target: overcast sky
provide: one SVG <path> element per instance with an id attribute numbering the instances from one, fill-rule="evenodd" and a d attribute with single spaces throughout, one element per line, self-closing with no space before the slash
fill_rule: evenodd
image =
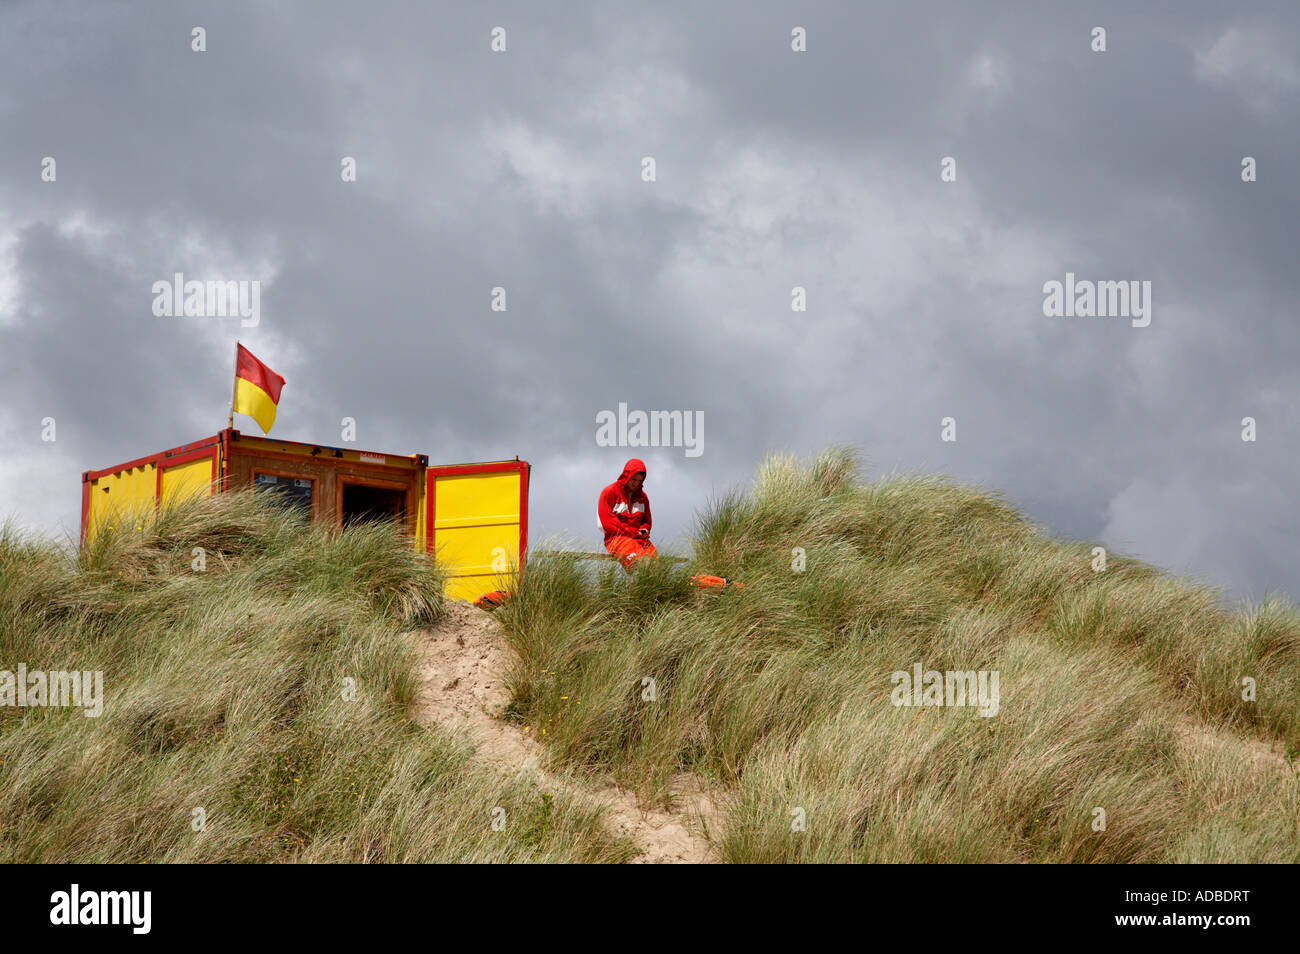
<path id="1" fill-rule="evenodd" d="M 520 456 L 533 463 L 531 533 L 596 546 L 595 496 L 631 455 L 647 459 L 657 541 L 671 549 L 708 498 L 747 481 L 766 452 L 858 445 L 870 474 L 935 471 L 999 491 L 1051 532 L 1096 542 L 1219 585 L 1234 599 L 1300 593 L 1297 241 L 1300 169 L 1300 6 L 1293 3 L 618 3 L 221 3 L 6 2 L 0 11 L 0 509 L 48 533 L 76 533 L 82 473 L 214 433 L 226 424 L 235 337 L 287 378 L 273 437 L 341 444 L 340 419 L 355 417 L 359 449 L 426 454 L 437 464 Z M 155 317 L 153 284 L 179 271 L 192 280 L 261 281 L 260 324 L 241 328 L 239 318 Z M 703 449 L 598 447 L 596 414 L 627 407 L 703 413 Z M 1077 279 L 1151 282 L 1151 319 L 1044 316 L 1044 282 Z M 1258 181 L 1242 182 L 1242 158 L 1255 158 Z M 807 289 L 807 311 L 791 310 L 793 287 Z M 956 419 L 956 442 L 941 441 L 942 418 Z M 944 156 L 956 160 L 956 181 L 940 181 Z M 342 159 L 356 158 L 356 182 L 343 182 Z M 507 311 L 491 310 L 493 288 L 505 288 Z M 806 30 L 806 53 L 791 50 L 794 28 Z M 206 52 L 193 51 L 192 28 L 205 28 Z M 1105 27 L 1106 52 L 1094 52 L 1093 27 Z M 1256 419 L 1256 441 L 1242 441 L 1244 417 Z M 42 441 L 44 418 L 55 418 L 57 440 Z M 493 28 L 504 28 L 505 52 L 492 51 Z M 42 181 L 44 158 L 55 158 L 55 181 Z"/>

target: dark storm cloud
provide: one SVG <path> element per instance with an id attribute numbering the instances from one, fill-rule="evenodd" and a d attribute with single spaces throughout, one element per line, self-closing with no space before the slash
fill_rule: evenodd
<path id="1" fill-rule="evenodd" d="M 676 537 L 708 496 L 747 478 L 766 451 L 858 443 L 875 469 L 938 470 L 1003 491 L 1049 529 L 1107 543 L 1253 596 L 1274 588 L 1300 595 L 1300 525 L 1290 498 L 1296 470 L 1294 263 L 1300 14 L 1286 5 L 976 5 L 746 4 L 638 5 L 43 4 L 0 7 L 0 332 L 3 350 L 0 493 L 9 509 L 44 527 L 76 525 L 77 473 L 191 439 L 222 427 L 235 335 L 288 377 L 276 435 L 334 442 L 342 416 L 357 418 L 359 445 L 451 462 L 522 455 L 534 463 L 533 532 L 594 539 L 593 497 L 632 454 L 646 458 L 661 537 Z M 154 318 L 151 285 L 179 270 L 190 278 L 263 279 L 261 325 L 243 330 L 234 319 Z M 1041 286 L 1071 270 L 1083 278 L 1153 281 L 1153 324 L 1043 317 Z M 622 401 L 631 408 L 703 410 L 706 450 L 597 448 L 594 416 Z M 938 182 L 939 157 L 957 157 L 958 182 Z M 1259 158 L 1260 182 L 1240 182 L 1241 156 Z M 809 53 L 789 52 L 793 25 L 808 28 Z M 487 50 L 492 26 L 507 27 L 508 53 Z M 958 443 L 939 442 L 939 419 L 957 417 Z M 1245 415 L 1260 419 L 1259 443 L 1238 439 Z M 790 312 L 792 286 L 808 288 L 809 312 Z M 1108 27 L 1108 52 L 1087 49 L 1094 25 Z M 340 182 L 341 157 L 357 157 L 359 181 Z M 192 26 L 207 28 L 208 53 L 189 51 Z M 58 183 L 38 180 L 44 155 L 57 157 Z M 657 158 L 659 182 L 639 181 L 643 155 Z M 39 441 L 44 416 L 58 419 L 56 446 Z M 507 288 L 509 311 L 489 310 L 492 287 Z"/>

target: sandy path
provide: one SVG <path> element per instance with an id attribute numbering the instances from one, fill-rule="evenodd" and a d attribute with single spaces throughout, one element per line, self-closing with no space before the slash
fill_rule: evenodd
<path id="1" fill-rule="evenodd" d="M 497 718 L 509 701 L 509 694 L 501 681 L 512 659 L 491 615 L 464 602 L 450 601 L 447 616 L 435 626 L 412 634 L 419 639 L 419 687 L 416 701 L 418 718 L 427 723 L 437 724 L 474 742 L 481 756 L 509 771 L 521 771 L 533 776 L 544 787 L 554 790 L 585 793 L 607 806 L 606 819 L 615 833 L 630 835 L 643 850 L 636 863 L 703 863 L 717 860 L 702 832 L 714 824 L 716 809 L 706 790 L 694 779 L 682 776 L 673 787 L 674 811 L 641 808 L 632 794 L 612 785 L 598 786 L 571 775 L 559 775 L 542 768 L 542 745 L 514 724 Z"/>

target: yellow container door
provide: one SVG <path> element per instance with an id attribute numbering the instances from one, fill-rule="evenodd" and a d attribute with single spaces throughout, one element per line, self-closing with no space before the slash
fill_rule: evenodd
<path id="1" fill-rule="evenodd" d="M 448 597 L 471 601 L 506 584 L 504 577 L 520 564 L 526 547 L 528 464 L 522 460 L 497 463 L 428 468 L 426 498 L 428 547 L 448 574 L 445 593 Z"/>

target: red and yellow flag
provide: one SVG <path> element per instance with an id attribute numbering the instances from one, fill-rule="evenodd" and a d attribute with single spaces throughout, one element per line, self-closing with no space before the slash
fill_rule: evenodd
<path id="1" fill-rule="evenodd" d="M 285 380 L 241 345 L 237 345 L 235 384 L 231 413 L 241 413 L 253 417 L 265 433 L 269 433 L 275 419 L 278 402 Z"/>

